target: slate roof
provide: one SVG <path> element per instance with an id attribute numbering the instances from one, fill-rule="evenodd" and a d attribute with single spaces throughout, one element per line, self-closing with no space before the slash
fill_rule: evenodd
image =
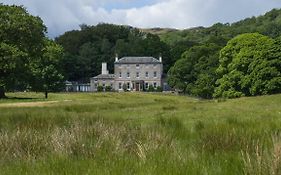
<path id="1" fill-rule="evenodd" d="M 113 74 L 101 74 L 99 75 L 92 78 L 94 79 L 114 79 L 115 75 Z"/>
<path id="2" fill-rule="evenodd" d="M 138 64 L 136 63 L 143 64 L 147 64 L 151 63 L 155 64 L 159 63 L 157 64 L 161 64 L 161 62 L 157 59 L 153 57 L 123 57 L 116 62 L 114 63 L 117 64 Z"/>

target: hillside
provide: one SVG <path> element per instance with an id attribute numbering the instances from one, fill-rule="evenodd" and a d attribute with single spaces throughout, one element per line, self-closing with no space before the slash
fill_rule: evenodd
<path id="1" fill-rule="evenodd" d="M 281 174 L 279 155 L 281 139 L 280 135 L 281 125 L 281 95 L 265 96 L 249 98 L 243 98 L 232 100 L 200 100 L 183 96 L 179 96 L 156 94 L 121 93 L 79 94 L 51 94 L 48 101 L 42 99 L 43 95 L 32 93 L 9 93 L 8 97 L 17 97 L 17 99 L 0 100 L 0 174 L 122 174 L 189 174 L 194 175 L 207 173 L 211 175 L 226 174 L 230 175 L 249 174 Z"/>
<path id="2" fill-rule="evenodd" d="M 162 35 L 172 32 L 180 31 L 178 29 L 166 28 L 140 28 L 139 30 L 142 32 L 149 33 L 157 35 Z"/>
<path id="3" fill-rule="evenodd" d="M 201 43 L 207 41 L 212 35 L 220 36 L 228 40 L 239 34 L 246 33 L 250 33 L 257 32 L 274 38 L 280 36 L 281 32 L 281 9 L 274 9 L 265 14 L 257 17 L 251 17 L 231 24 L 227 23 L 225 24 L 217 23 L 210 27 L 198 27 L 189 29 L 181 30 L 169 30 L 169 31 L 158 29 L 158 34 L 162 40 L 171 45 L 175 44 L 179 42 L 187 40 L 192 41 L 197 43 Z"/>

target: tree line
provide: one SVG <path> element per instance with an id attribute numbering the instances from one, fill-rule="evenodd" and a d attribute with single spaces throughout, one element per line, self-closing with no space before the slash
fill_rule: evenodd
<path id="1" fill-rule="evenodd" d="M 187 94 L 203 98 L 218 98 L 222 97 L 231 98 L 245 96 L 250 96 L 281 93 L 281 57 L 280 53 L 281 19 L 281 10 L 274 9 L 262 16 L 249 18 L 232 24 L 224 24 L 218 23 L 208 28 L 200 27 L 182 31 L 170 32 L 160 37 L 173 48 L 184 52 L 178 58 L 176 62 L 169 70 L 169 84 L 180 91 Z M 183 47 L 180 43 L 189 43 L 189 46 Z"/>
<path id="2" fill-rule="evenodd" d="M 110 72 L 113 72 L 114 58 L 116 53 L 120 56 L 152 56 L 157 57 L 161 54 L 163 58 L 164 72 L 168 74 L 168 82 L 170 86 L 184 93 L 202 98 L 235 97 L 280 93 L 280 52 L 281 10 L 274 9 L 262 16 L 249 18 L 232 24 L 223 24 L 219 23 L 207 28 L 201 27 L 179 31 L 171 31 L 157 35 L 145 32 L 133 27 L 101 23 L 95 26 L 80 25 L 80 30 L 74 30 L 66 32 L 53 40 L 46 37 L 47 29 L 42 20 L 29 14 L 23 6 L 11 6 L 0 4 L 0 98 L 5 97 L 5 91 L 19 91 L 28 90 L 44 92 L 47 98 L 48 92 L 61 91 L 64 87 L 64 80 L 88 82 L 90 77 L 100 74 L 102 62 L 108 62 Z"/>
<path id="3" fill-rule="evenodd" d="M 169 84 L 187 94 L 204 98 L 218 98 L 222 97 L 227 98 L 231 98 L 245 96 L 251 96 L 281 93 L 281 37 L 274 39 L 258 33 L 245 33 L 247 34 L 242 34 L 230 40 L 224 48 L 214 43 L 207 43 L 199 46 L 195 46 L 186 51 L 169 71 Z"/>

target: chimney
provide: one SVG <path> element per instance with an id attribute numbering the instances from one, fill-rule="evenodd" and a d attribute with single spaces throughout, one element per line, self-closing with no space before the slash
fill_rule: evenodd
<path id="1" fill-rule="evenodd" d="M 104 75 L 108 74 L 107 65 L 107 63 L 102 63 L 102 74 Z"/>
<path id="2" fill-rule="evenodd" d="M 115 62 L 119 61 L 118 60 L 118 54 L 116 54 L 115 57 Z"/>
<path id="3" fill-rule="evenodd" d="M 160 62 L 162 62 L 162 54 L 160 54 L 159 59 Z"/>

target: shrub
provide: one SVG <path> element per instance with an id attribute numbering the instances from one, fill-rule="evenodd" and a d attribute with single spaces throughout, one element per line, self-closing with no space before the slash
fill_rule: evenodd
<path id="1" fill-rule="evenodd" d="M 162 92 L 163 90 L 164 89 L 160 86 L 159 85 L 156 89 L 157 92 Z"/>
<path id="2" fill-rule="evenodd" d="M 99 92 L 105 91 L 104 90 L 103 86 L 98 86 L 97 89 L 98 93 Z"/>
<path id="3" fill-rule="evenodd" d="M 112 87 L 110 86 L 106 86 L 105 89 L 105 91 L 109 92 L 112 91 Z"/>
<path id="4" fill-rule="evenodd" d="M 153 86 L 151 85 L 149 85 L 148 90 L 148 92 L 154 92 L 155 90 Z"/>
<path id="5" fill-rule="evenodd" d="M 127 86 L 124 82 L 123 87 L 124 92 L 128 91 Z"/>

